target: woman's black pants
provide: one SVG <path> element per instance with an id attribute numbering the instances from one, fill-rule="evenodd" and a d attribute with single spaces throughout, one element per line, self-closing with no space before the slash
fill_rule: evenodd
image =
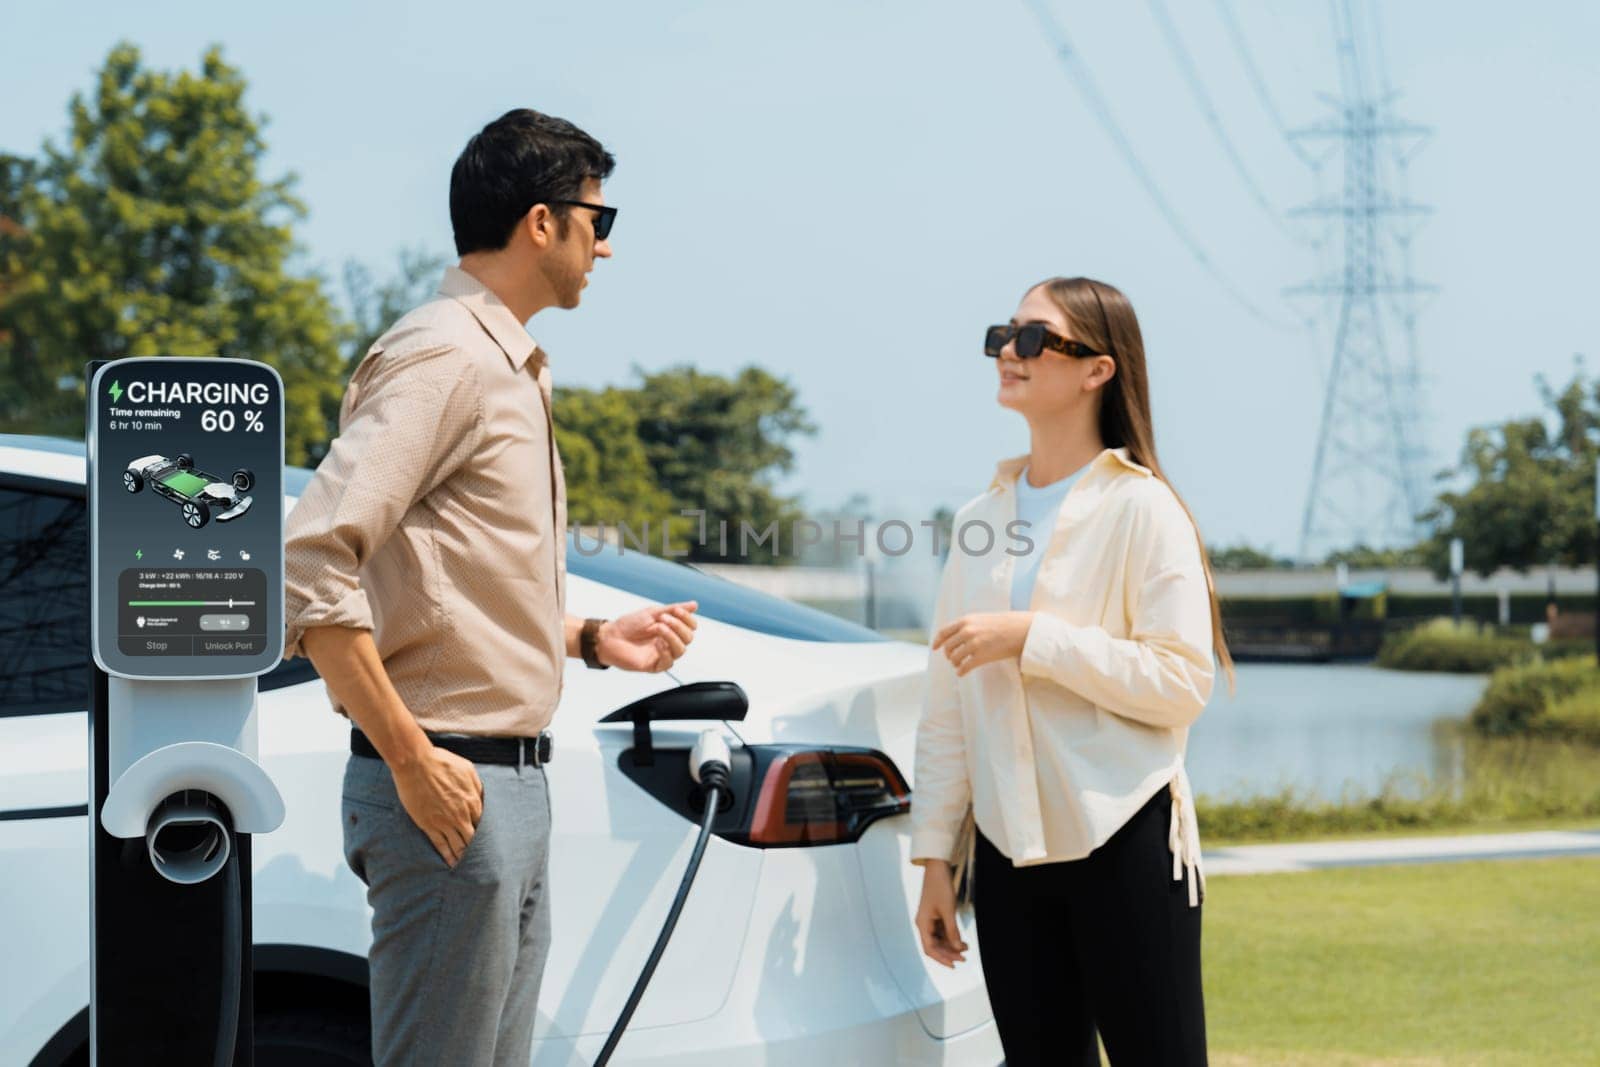
<path id="1" fill-rule="evenodd" d="M 984 977 L 1008 1067 L 1099 1065 L 1097 1031 L 1114 1067 L 1153 1067 L 1205 1065 L 1206 1047 L 1201 972 L 1201 908 L 1190 908 L 1185 882 L 1173 880 L 1168 838 L 1171 798 L 1164 788 L 1106 843 L 1083 859 L 1017 868 L 980 832 L 975 863 L 974 904 Z"/>

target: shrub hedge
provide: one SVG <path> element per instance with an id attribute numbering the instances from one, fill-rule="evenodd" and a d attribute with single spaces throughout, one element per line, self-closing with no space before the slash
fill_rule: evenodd
<path id="1" fill-rule="evenodd" d="M 1453 772 L 1438 780 L 1418 780 L 1413 776 L 1396 776 L 1375 795 L 1346 795 L 1336 800 L 1322 800 L 1290 790 L 1274 795 L 1240 798 L 1199 795 L 1196 801 L 1202 833 L 1208 843 L 1305 839 L 1371 832 L 1411 832 L 1449 828 L 1497 829 L 1530 822 L 1584 820 L 1600 817 L 1600 746 L 1544 737 L 1479 737 L 1463 731 Z"/>
<path id="2" fill-rule="evenodd" d="M 1387 634 L 1379 649 L 1377 661 L 1380 666 L 1400 670 L 1484 673 L 1531 659 L 1537 654 L 1536 649 L 1526 638 L 1481 631 L 1472 623 L 1457 627 L 1450 619 L 1438 619 L 1420 626 Z"/>
<path id="3" fill-rule="evenodd" d="M 1337 596 L 1330 592 L 1325 594 L 1282 597 L 1245 597 L 1223 596 L 1220 607 L 1225 620 L 1234 619 L 1240 622 L 1264 621 L 1290 623 L 1331 622 L 1338 618 Z M 1454 613 L 1450 594 L 1407 594 L 1390 591 L 1383 595 L 1385 617 L 1392 621 L 1449 616 Z M 1509 596 L 1510 621 L 1514 624 L 1527 624 L 1545 621 L 1546 593 L 1518 593 Z M 1462 598 L 1463 618 L 1494 624 L 1499 618 L 1499 596 L 1490 594 L 1464 594 Z M 1596 595 L 1564 593 L 1557 600 L 1562 613 L 1594 613 Z"/>
<path id="4" fill-rule="evenodd" d="M 1600 746 L 1600 678 L 1585 687 L 1553 700 L 1545 706 L 1542 717 L 1537 722 L 1540 733 Z"/>
<path id="5" fill-rule="evenodd" d="M 1586 733 L 1596 709 L 1600 707 L 1600 671 L 1593 656 L 1579 657 L 1574 656 L 1550 661 L 1536 661 L 1502 668 L 1494 672 L 1484 693 L 1471 713 L 1470 722 L 1480 734 L 1491 736 L 1536 733 L 1554 736 L 1578 736 Z M 1549 711 L 1560 702 L 1560 717 L 1552 718 Z"/>

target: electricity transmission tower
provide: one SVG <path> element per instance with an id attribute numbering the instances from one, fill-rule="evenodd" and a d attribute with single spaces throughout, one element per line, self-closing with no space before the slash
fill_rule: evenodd
<path id="1" fill-rule="evenodd" d="M 1400 119 L 1394 111 L 1396 94 L 1389 85 L 1376 19 L 1361 20 L 1351 0 L 1333 0 L 1331 7 L 1338 50 L 1341 96 L 1328 100 L 1334 113 L 1328 120 L 1289 134 L 1298 143 L 1324 146 L 1322 159 L 1342 155 L 1344 184 L 1338 196 L 1321 198 L 1290 212 L 1292 216 L 1322 220 L 1339 231 L 1343 262 L 1334 273 L 1286 291 L 1292 297 L 1309 297 L 1325 302 L 1334 326 L 1311 482 L 1303 515 L 1299 551 L 1302 560 L 1315 561 L 1331 549 L 1365 545 L 1375 547 L 1411 544 L 1422 534 L 1417 517 L 1426 504 L 1415 325 L 1418 299 L 1434 290 L 1411 276 L 1409 242 L 1430 208 L 1411 201 L 1405 193 L 1406 164 L 1430 136 L 1431 128 Z"/>

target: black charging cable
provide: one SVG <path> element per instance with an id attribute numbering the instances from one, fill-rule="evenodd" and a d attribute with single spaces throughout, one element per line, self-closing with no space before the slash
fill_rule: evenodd
<path id="1" fill-rule="evenodd" d="M 235 842 L 230 842 L 229 856 L 224 865 L 226 903 L 224 908 L 223 967 L 219 991 L 218 1025 L 215 1067 L 231 1067 L 234 1059 L 240 1010 L 242 973 L 243 907 L 241 877 L 239 866 L 239 850 Z"/>
<path id="2" fill-rule="evenodd" d="M 705 807 L 696 842 L 677 892 L 655 945 L 601 1051 L 595 1062 L 596 1067 L 603 1067 L 608 1063 L 637 1007 L 671 937 L 699 869 L 724 794 L 728 789 L 731 773 L 726 742 L 713 731 L 707 731 L 695 748 L 691 766 L 702 788 Z"/>

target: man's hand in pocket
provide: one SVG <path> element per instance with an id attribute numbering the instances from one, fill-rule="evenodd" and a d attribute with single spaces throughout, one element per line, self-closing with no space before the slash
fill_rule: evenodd
<path id="1" fill-rule="evenodd" d="M 453 868 L 459 861 L 475 833 L 483 808 L 483 784 L 474 766 L 466 759 L 445 749 L 430 747 L 421 758 L 395 771 L 394 776 L 399 800 L 411 819 L 427 836 L 446 863 Z"/>

